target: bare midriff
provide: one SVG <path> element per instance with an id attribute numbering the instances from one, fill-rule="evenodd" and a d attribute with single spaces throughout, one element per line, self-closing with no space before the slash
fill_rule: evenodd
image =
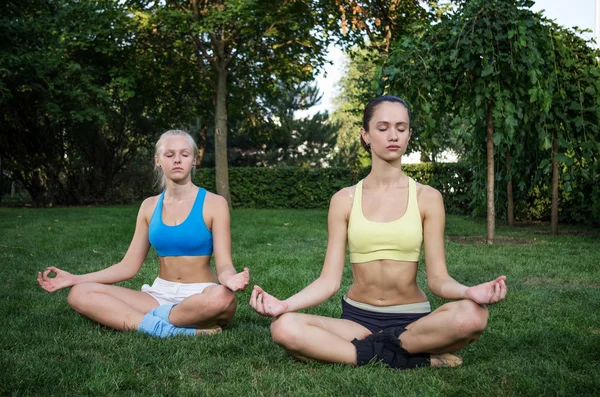
<path id="1" fill-rule="evenodd" d="M 185 256 L 159 257 L 160 266 L 159 275 L 160 278 L 168 281 L 184 283 L 202 283 L 211 282 L 218 283 L 217 277 L 214 271 L 210 265 L 210 255 L 204 256 Z"/>
<path id="2" fill-rule="evenodd" d="M 377 306 L 390 306 L 408 304 L 421 302 L 425 302 L 429 299 L 417 284 L 416 279 L 418 264 L 417 262 L 411 262 L 388 260 L 377 260 L 372 262 L 356 263 L 352 265 L 354 280 L 347 294 L 349 298 L 355 301 Z"/>

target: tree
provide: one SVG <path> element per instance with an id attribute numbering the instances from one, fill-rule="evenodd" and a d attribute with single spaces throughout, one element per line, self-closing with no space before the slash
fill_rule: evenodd
<path id="1" fill-rule="evenodd" d="M 551 163 L 552 175 L 551 189 L 552 195 L 551 228 L 554 235 L 558 235 L 559 185 L 559 167 L 563 169 L 563 177 L 567 191 L 572 191 L 579 174 L 585 177 L 580 179 L 580 183 L 595 183 L 593 176 L 599 160 L 600 144 L 598 133 L 600 129 L 600 87 L 598 83 L 600 68 L 597 61 L 598 53 L 592 49 L 592 43 L 583 39 L 572 30 L 563 28 L 551 21 L 545 21 L 548 29 L 551 46 L 547 52 L 547 71 L 551 85 L 553 105 L 549 113 L 541 115 L 539 126 L 540 142 L 545 150 L 551 149 Z M 581 198 L 587 201 L 592 197 Z"/>
<path id="2" fill-rule="evenodd" d="M 105 200 L 118 187 L 115 178 L 122 173 L 138 150 L 146 147 L 159 131 L 175 120 L 177 115 L 185 118 L 185 109 L 176 111 L 179 101 L 191 97 L 198 98 L 199 92 L 190 95 L 190 87 L 199 87 L 182 77 L 190 74 L 182 72 L 183 63 L 168 65 L 163 51 L 152 52 L 152 46 L 140 40 L 144 37 L 140 21 L 121 4 L 110 1 L 86 2 L 67 0 L 39 0 L 25 4 L 10 2 L 2 4 L 2 43 L 0 47 L 0 112 L 2 116 L 1 154 L 5 165 L 28 190 L 35 205 L 78 204 Z"/>
<path id="3" fill-rule="evenodd" d="M 298 111 L 304 111 L 309 109 L 320 101 L 321 97 L 316 87 L 307 83 L 302 83 L 295 87 L 290 87 L 280 84 L 277 90 L 265 98 L 265 108 L 260 111 L 261 117 L 255 117 L 242 120 L 238 119 L 232 129 L 236 132 L 230 142 L 230 146 L 232 154 L 232 164 L 251 166 L 286 166 L 319 167 L 331 164 L 335 147 L 338 125 L 330 121 L 327 113 L 318 113 L 312 116 L 298 117 Z"/>
<path id="4" fill-rule="evenodd" d="M 330 40 L 326 33 L 327 16 L 324 12 L 324 5 L 317 1 L 257 1 L 233 0 L 227 1 L 191 0 L 190 2 L 176 1 L 158 2 L 134 1 L 130 3 L 141 13 L 146 14 L 163 34 L 175 34 L 180 49 L 190 49 L 197 60 L 198 72 L 212 88 L 215 103 L 214 124 L 216 176 L 217 193 L 224 196 L 230 204 L 227 166 L 228 107 L 231 101 L 259 102 L 267 90 L 280 82 L 291 83 L 304 81 L 312 77 L 315 71 L 324 61 L 324 51 Z M 233 98 L 230 94 L 233 83 L 239 98 Z"/>
<path id="5" fill-rule="evenodd" d="M 336 145 L 338 149 L 336 156 L 336 162 L 341 165 L 355 167 L 366 166 L 370 164 L 370 155 L 362 149 L 360 142 L 360 130 L 362 126 L 362 112 L 367 103 L 376 96 L 379 88 L 379 81 L 377 75 L 377 65 L 373 60 L 377 58 L 377 51 L 368 48 L 362 49 L 355 47 L 350 50 L 339 85 L 340 89 L 339 93 L 334 100 L 335 108 L 331 119 L 340 126 Z"/>
<path id="6" fill-rule="evenodd" d="M 534 109 L 523 105 L 533 102 L 539 104 L 534 111 L 547 112 L 549 107 L 549 89 L 543 74 L 544 59 L 541 54 L 547 34 L 537 15 L 527 8 L 534 3 L 527 0 L 507 0 L 491 2 L 481 0 L 459 1 L 456 11 L 443 15 L 438 23 L 427 28 L 423 35 L 416 37 L 417 43 L 410 44 L 410 38 L 405 38 L 397 44 L 422 50 L 418 57 L 410 58 L 406 63 L 397 58 L 393 69 L 395 81 L 406 81 L 405 76 L 413 77 L 418 73 L 422 63 L 420 59 L 427 59 L 424 76 L 428 80 L 430 89 L 420 95 L 424 103 L 421 107 L 429 105 L 439 114 L 450 113 L 458 117 L 457 123 L 469 122 L 475 135 L 465 136 L 463 140 L 466 149 L 485 142 L 487 166 L 487 242 L 493 243 L 495 227 L 495 194 L 494 187 L 497 176 L 494 158 L 495 147 L 503 145 L 508 154 L 519 131 L 517 127 L 527 115 L 523 115 L 523 108 Z"/>

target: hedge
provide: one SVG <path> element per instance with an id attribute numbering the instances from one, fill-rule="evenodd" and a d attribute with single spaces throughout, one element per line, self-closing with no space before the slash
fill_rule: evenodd
<path id="1" fill-rule="evenodd" d="M 368 174 L 370 168 L 351 169 L 347 168 L 314 168 L 280 167 L 276 168 L 229 168 L 229 179 L 233 208 L 300 208 L 304 209 L 327 208 L 332 195 L 341 188 L 353 185 Z M 471 214 L 469 191 L 471 177 L 467 167 L 459 163 L 443 164 L 437 163 L 405 164 L 402 169 L 418 182 L 433 186 L 443 194 L 447 212 L 455 214 Z M 198 169 L 193 182 L 215 193 L 215 169 Z"/>

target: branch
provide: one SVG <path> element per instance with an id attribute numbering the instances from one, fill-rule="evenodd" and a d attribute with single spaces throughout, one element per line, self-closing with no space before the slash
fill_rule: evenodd
<path id="1" fill-rule="evenodd" d="M 213 68 L 217 69 L 217 65 L 215 60 L 211 57 L 209 55 L 206 49 L 206 48 L 200 40 L 195 34 L 190 35 L 196 46 L 197 50 L 199 50 L 204 58 L 208 61 Z"/>

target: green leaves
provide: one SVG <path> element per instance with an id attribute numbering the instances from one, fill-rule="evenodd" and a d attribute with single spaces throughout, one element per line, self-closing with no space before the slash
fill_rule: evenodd
<path id="1" fill-rule="evenodd" d="M 485 66 L 481 73 L 481 77 L 485 77 L 490 75 L 494 72 L 493 65 L 489 65 Z"/>

